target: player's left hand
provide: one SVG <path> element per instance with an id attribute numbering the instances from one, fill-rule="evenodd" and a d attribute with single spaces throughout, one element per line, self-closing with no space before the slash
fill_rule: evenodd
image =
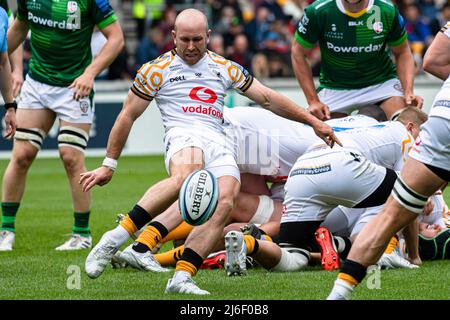
<path id="1" fill-rule="evenodd" d="M 83 74 L 74 80 L 72 84 L 67 88 L 72 89 L 73 89 L 74 93 L 74 99 L 78 101 L 82 98 L 89 96 L 89 95 L 93 89 L 95 76 L 92 75 L 86 72 L 83 73 Z"/>
<path id="2" fill-rule="evenodd" d="M 318 121 L 314 126 L 313 124 L 313 128 L 317 136 L 324 140 L 326 144 L 332 148 L 334 145 L 334 143 L 336 143 L 341 146 L 342 146 L 342 144 L 338 138 L 336 136 L 332 128 L 327 124 L 321 121 Z"/>
<path id="3" fill-rule="evenodd" d="M 423 104 L 423 98 L 420 96 L 419 96 L 412 94 L 405 94 L 405 99 L 406 105 L 407 107 L 414 106 L 419 108 L 420 109 L 422 108 Z"/>
<path id="4" fill-rule="evenodd" d="M 14 108 L 10 108 L 6 111 L 4 119 L 5 123 L 5 134 L 4 138 L 9 139 L 11 139 L 15 134 L 17 126 L 16 113 L 15 109 Z"/>

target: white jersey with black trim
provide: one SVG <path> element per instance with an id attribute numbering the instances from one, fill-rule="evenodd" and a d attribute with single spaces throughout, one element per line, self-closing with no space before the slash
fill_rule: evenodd
<path id="1" fill-rule="evenodd" d="M 407 156 L 414 143 L 413 137 L 407 130 L 403 124 L 397 121 L 378 122 L 378 124 L 366 127 L 344 129 L 336 133 L 343 146 L 360 151 L 362 155 L 372 162 L 382 166 L 396 171 L 400 171 Z"/>
<path id="2" fill-rule="evenodd" d="M 155 100 L 160 111 L 166 132 L 173 127 L 186 127 L 195 130 L 195 127 L 209 128 L 215 131 L 222 130 L 224 102 L 227 90 L 233 88 L 244 93 L 251 85 L 253 78 L 243 67 L 208 50 L 195 65 L 188 65 L 181 57 L 176 54 L 176 50 L 172 50 L 143 65 L 138 72 L 131 88 L 132 92 L 141 98 L 150 101 Z"/>
<path id="3" fill-rule="evenodd" d="M 273 182 L 281 182 L 286 180 L 290 170 L 298 157 L 302 155 L 308 147 L 318 139 L 312 128 L 308 125 L 283 118 L 265 109 L 258 107 L 237 107 L 233 108 L 225 108 L 224 114 L 225 122 L 230 124 L 230 131 L 227 130 L 227 137 L 233 137 L 235 145 L 237 149 L 237 163 L 239 168 L 242 173 L 248 173 L 271 176 L 268 178 Z"/>

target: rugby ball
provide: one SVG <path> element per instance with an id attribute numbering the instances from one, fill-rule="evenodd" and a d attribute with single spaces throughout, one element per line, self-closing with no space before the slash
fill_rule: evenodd
<path id="1" fill-rule="evenodd" d="M 190 174 L 185 180 L 179 192 L 179 207 L 180 213 L 184 221 L 191 225 L 198 226 L 206 222 L 214 213 L 218 203 L 219 193 L 218 185 L 216 177 L 210 172 L 204 169 L 200 169 Z"/>

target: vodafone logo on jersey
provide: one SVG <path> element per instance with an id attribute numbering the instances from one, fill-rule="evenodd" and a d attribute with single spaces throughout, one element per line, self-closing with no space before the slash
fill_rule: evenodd
<path id="1" fill-rule="evenodd" d="M 213 90 L 203 86 L 199 86 L 194 88 L 190 91 L 189 96 L 192 100 L 210 104 L 214 104 L 217 100 L 218 96 Z M 217 110 L 211 106 L 207 107 L 200 105 L 195 106 L 183 106 L 182 109 L 185 113 L 193 113 L 209 115 L 223 120 L 223 113 Z"/>
<path id="2" fill-rule="evenodd" d="M 200 86 L 194 88 L 190 91 L 189 96 L 192 100 L 200 101 L 201 102 L 213 104 L 216 102 L 217 98 L 217 94 L 212 90 L 206 87 Z"/>

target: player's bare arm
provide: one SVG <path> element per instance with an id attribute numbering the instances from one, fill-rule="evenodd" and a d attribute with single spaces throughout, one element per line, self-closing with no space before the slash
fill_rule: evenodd
<path id="1" fill-rule="evenodd" d="M 29 26 L 27 21 L 23 21 L 16 18 L 14 22 L 10 28 L 9 27 L 7 35 L 8 41 L 8 54 L 11 55 L 25 40 L 29 30 Z"/>
<path id="2" fill-rule="evenodd" d="M 14 99 L 12 92 L 12 85 L 11 74 L 10 63 L 7 52 L 2 52 L 0 55 L 0 90 L 5 103 L 12 103 Z M 4 117 L 6 131 L 4 137 L 8 139 L 12 138 L 14 135 L 17 127 L 16 114 L 15 109 L 11 107 L 12 108 L 8 108 L 5 114 L 5 119 Z"/>
<path id="3" fill-rule="evenodd" d="M 423 103 L 423 98 L 414 94 L 413 88 L 414 84 L 414 74 L 415 70 L 413 57 L 409 46 L 408 41 L 403 41 L 400 45 L 391 47 L 392 51 L 394 55 L 397 69 L 398 76 L 403 88 L 405 101 L 407 106 L 416 106 L 422 109 Z"/>
<path id="4" fill-rule="evenodd" d="M 306 57 L 312 49 L 306 48 L 302 46 L 294 39 L 292 43 L 291 58 L 292 63 L 294 72 L 299 83 L 307 99 L 309 105 L 308 110 L 313 115 L 322 120 L 326 120 L 330 119 L 330 112 L 328 106 L 322 103 L 319 98 L 317 94 L 313 79 L 311 68 L 306 58 Z"/>
<path id="5" fill-rule="evenodd" d="M 292 120 L 308 124 L 314 129 L 315 133 L 329 145 L 332 147 L 335 142 L 342 145 L 334 133 L 332 128 L 302 108 L 286 97 L 267 87 L 260 83 L 258 80 L 255 79 L 250 87 L 244 94 L 245 95 L 263 107 L 282 117 Z"/>
<path id="6" fill-rule="evenodd" d="M 12 53 L 10 55 L 10 59 L 12 70 L 12 75 L 11 73 L 13 83 L 12 88 L 13 92 L 13 96 L 16 97 L 18 96 L 22 87 L 24 81 L 23 74 L 23 46 L 19 45 L 16 50 Z"/>
<path id="7" fill-rule="evenodd" d="M 112 129 L 108 140 L 106 157 L 112 159 L 117 160 L 119 157 L 127 140 L 132 127 L 135 120 L 144 112 L 148 105 L 149 101 L 142 99 L 130 91 L 129 92 L 122 110 L 118 116 Z M 94 170 L 82 173 L 79 182 L 82 186 L 82 190 L 85 192 L 89 191 L 93 186 L 98 185 L 102 186 L 108 183 L 112 178 L 114 171 L 111 167 L 103 165 Z"/>
<path id="8" fill-rule="evenodd" d="M 100 30 L 107 39 L 106 43 L 99 54 L 85 70 L 82 75 L 75 79 L 73 83 L 68 88 L 74 88 L 74 98 L 78 100 L 89 95 L 93 87 L 95 78 L 100 72 L 111 64 L 124 47 L 124 37 L 119 23 L 117 21 Z"/>
<path id="9" fill-rule="evenodd" d="M 419 225 L 418 218 L 403 228 L 403 236 L 404 235 L 407 248 L 408 256 L 408 260 L 412 263 L 416 265 L 421 265 L 422 262 L 419 253 L 419 244 L 418 239 Z"/>
<path id="10" fill-rule="evenodd" d="M 450 73 L 450 55 L 447 53 L 450 52 L 450 39 L 446 35 L 439 31 L 434 40 L 429 48 L 426 52 L 423 65 L 425 71 L 443 80 L 445 80 L 449 77 Z"/>

